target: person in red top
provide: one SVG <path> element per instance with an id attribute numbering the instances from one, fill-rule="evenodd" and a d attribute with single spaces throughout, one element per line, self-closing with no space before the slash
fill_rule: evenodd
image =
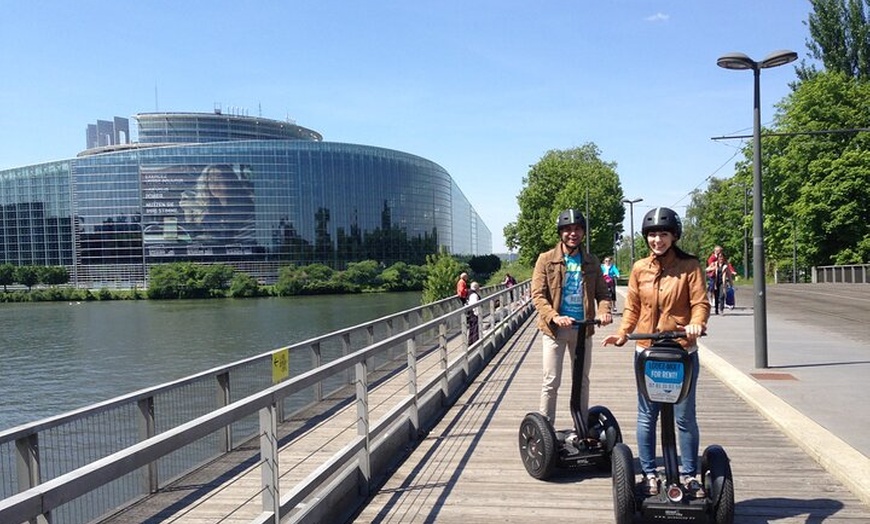
<path id="1" fill-rule="evenodd" d="M 456 285 L 456 294 L 462 305 L 466 305 L 468 300 L 468 275 L 466 272 L 462 272 Z"/>
<path id="2" fill-rule="evenodd" d="M 716 278 L 715 271 L 710 271 L 710 266 L 716 264 L 719 258 L 720 254 L 724 253 L 722 246 L 716 245 L 713 251 L 707 260 L 706 268 L 707 286 L 707 293 L 711 302 L 715 301 L 716 297 L 716 292 L 715 288 Z M 736 275 L 736 271 L 729 261 L 728 268 L 732 275 Z"/>

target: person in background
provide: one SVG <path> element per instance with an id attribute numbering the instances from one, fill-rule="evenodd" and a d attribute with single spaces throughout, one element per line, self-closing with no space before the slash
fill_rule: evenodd
<path id="1" fill-rule="evenodd" d="M 510 273 L 506 273 L 504 279 L 502 283 L 505 287 L 509 289 L 516 285 L 516 281 L 514 277 Z M 514 294 L 512 289 L 509 293 L 510 302 L 512 306 L 514 299 Z"/>
<path id="2" fill-rule="evenodd" d="M 474 307 L 469 310 L 467 315 L 468 335 L 468 345 L 473 344 L 479 340 L 480 328 L 480 307 Z M 478 303 L 481 299 L 479 289 L 481 288 L 477 282 L 471 282 L 468 294 L 468 305 L 473 305 Z"/>
<path id="3" fill-rule="evenodd" d="M 627 341 L 627 335 L 634 332 L 651 333 L 674 330 L 685 330 L 686 338 L 678 341 L 690 355 L 694 365 L 690 391 L 685 399 L 674 405 L 674 416 L 678 432 L 682 484 L 698 499 L 706 495 L 697 477 L 700 435 L 696 414 L 696 389 L 699 366 L 697 350 L 697 338 L 705 331 L 710 312 L 710 306 L 705 287 L 705 277 L 697 258 L 681 250 L 676 244 L 682 233 L 682 226 L 679 216 L 670 208 L 656 208 L 645 214 L 642 225 L 642 235 L 646 238 L 651 254 L 635 263 L 631 271 L 621 324 L 616 333 L 603 339 L 603 345 L 623 346 Z M 649 401 L 638 390 L 637 438 L 640 464 L 644 477 L 644 491 L 651 496 L 659 493 L 659 483 L 656 466 L 656 428 L 660 405 Z M 636 356 L 652 343 L 648 340 L 637 340 Z"/>
<path id="4" fill-rule="evenodd" d="M 715 276 L 709 269 L 705 269 L 706 274 L 707 290 L 710 302 L 714 301 L 715 297 L 714 285 L 715 281 Z M 714 248 L 712 253 L 707 257 L 706 268 L 715 263 L 719 255 L 723 250 L 722 246 L 716 245 Z"/>
<path id="5" fill-rule="evenodd" d="M 715 274 L 708 269 L 705 270 L 707 279 L 707 294 L 708 292 L 710 302 L 715 302 Z M 707 260 L 706 267 L 707 268 L 715 264 L 721 254 L 724 253 L 722 246 L 717 245 Z M 736 275 L 736 270 L 729 262 L 728 267 L 732 275 Z"/>
<path id="6" fill-rule="evenodd" d="M 612 258 L 608 256 L 604 258 L 601 268 L 602 273 L 607 284 L 610 294 L 614 313 L 616 308 L 616 292 L 617 280 L 620 275 L 618 268 L 613 262 Z"/>
<path id="7" fill-rule="evenodd" d="M 468 301 L 468 275 L 466 272 L 462 272 L 456 285 L 456 294 L 462 305 L 466 305 Z"/>
<path id="8" fill-rule="evenodd" d="M 531 285 L 531 297 L 538 314 L 537 325 L 542 334 L 543 362 L 543 377 L 540 402 L 540 411 L 553 425 L 555 417 L 558 389 L 561 383 L 564 357 L 567 352 L 573 362 L 578 341 L 585 344 L 582 384 L 581 413 L 585 420 L 588 416 L 589 388 L 589 373 L 591 366 L 591 338 L 594 332 L 594 326 L 576 326 L 573 322 L 597 318 L 604 325 L 612 323 L 610 295 L 603 277 L 598 259 L 589 253 L 582 250 L 582 242 L 586 232 L 586 220 L 577 209 L 566 209 L 558 216 L 556 224 L 560 241 L 554 248 L 539 255 L 534 268 Z M 600 311 L 596 318 L 596 302 Z"/>
<path id="9" fill-rule="evenodd" d="M 706 271 L 709 276 L 712 272 L 713 278 L 714 306 L 714 313 L 717 315 L 725 311 L 725 298 L 726 290 L 733 284 L 734 274 L 730 264 L 729 264 L 723 251 L 719 251 L 716 261 L 706 267 Z"/>

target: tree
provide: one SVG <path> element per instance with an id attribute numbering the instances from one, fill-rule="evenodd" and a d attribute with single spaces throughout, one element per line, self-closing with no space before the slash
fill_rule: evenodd
<path id="1" fill-rule="evenodd" d="M 422 297 L 422 303 L 427 304 L 433 302 L 455 295 L 456 291 L 456 283 L 460 274 L 468 268 L 448 254 L 443 252 L 436 255 L 431 255 L 427 257 L 426 271 L 427 277 L 423 290 Z"/>
<path id="2" fill-rule="evenodd" d="M 823 64 L 826 71 L 842 73 L 849 77 L 864 80 L 870 80 L 870 29 L 862 0 L 810 0 L 813 8 L 805 24 L 808 26 L 811 38 L 806 41 L 810 56 Z M 819 73 L 813 65 L 807 66 L 803 61 L 797 69 L 800 80 L 806 80 Z M 864 0 L 869 7 L 870 2 Z"/>
<path id="3" fill-rule="evenodd" d="M 69 271 L 63 266 L 40 266 L 39 271 L 39 281 L 44 284 L 52 286 L 67 284 L 69 281 Z"/>
<path id="4" fill-rule="evenodd" d="M 17 266 L 15 269 L 15 281 L 27 287 L 29 292 L 31 290 L 32 286 L 39 282 L 39 268 L 36 266 Z"/>
<path id="5" fill-rule="evenodd" d="M 230 297 L 237 298 L 245 298 L 256 297 L 261 293 L 256 279 L 249 274 L 242 272 L 236 272 L 233 276 L 230 285 L 228 293 Z"/>
<path id="6" fill-rule="evenodd" d="M 479 279 L 484 280 L 501 268 L 501 259 L 496 255 L 472 256 L 468 261 L 468 265 L 475 277 Z"/>
<path id="7" fill-rule="evenodd" d="M 523 180 L 524 186 L 518 197 L 520 211 L 517 221 L 505 226 L 506 244 L 512 248 L 519 247 L 519 259 L 521 263 L 532 265 L 538 254 L 551 248 L 558 240 L 556 221 L 559 213 L 566 208 L 578 208 L 586 214 L 587 194 L 591 211 L 587 217 L 591 248 L 593 253 L 611 253 L 614 233 L 612 223 L 621 224 L 626 213 L 622 204 L 623 193 L 615 164 L 601 161 L 599 148 L 591 142 L 580 147 L 568 150 L 551 150 L 536 164 L 532 166 L 528 174 Z"/>
<path id="8" fill-rule="evenodd" d="M 3 285 L 4 293 L 7 291 L 7 286 L 13 284 L 15 281 L 15 266 L 6 262 L 5 264 L 0 265 L 0 285 Z"/>
<path id="9" fill-rule="evenodd" d="M 423 289 L 424 283 L 426 278 L 425 269 L 420 266 L 410 265 L 404 262 L 396 262 L 381 273 L 380 277 L 385 287 L 389 291 L 396 291 L 419 290 Z"/>
<path id="10" fill-rule="evenodd" d="M 850 131 L 865 126 L 870 120 L 870 79 L 862 81 L 839 72 L 824 72 L 802 82 L 780 105 L 775 120 L 777 131 L 785 134 L 766 139 L 764 153 L 766 158 L 765 190 L 765 231 L 771 260 L 790 261 L 796 248 L 799 262 L 807 266 L 864 262 L 870 259 L 870 224 L 867 219 L 870 214 L 870 197 L 867 190 L 870 179 L 870 133 Z M 842 132 L 811 134 L 805 132 L 842 130 Z"/>

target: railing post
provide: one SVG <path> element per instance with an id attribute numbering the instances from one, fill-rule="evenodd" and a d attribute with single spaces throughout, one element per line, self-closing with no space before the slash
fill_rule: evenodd
<path id="1" fill-rule="evenodd" d="M 18 478 L 18 493 L 36 486 L 41 482 L 39 466 L 40 462 L 39 453 L 38 434 L 31 434 L 26 437 L 16 440 L 16 446 L 18 454 L 17 462 Z M 35 519 L 30 521 L 38 524 L 50 524 L 52 520 L 50 511 L 40 515 Z"/>
<path id="2" fill-rule="evenodd" d="M 350 353 L 351 349 L 351 342 L 349 333 L 345 333 L 341 335 L 342 356 L 346 356 Z M 348 373 L 347 382 L 351 384 L 353 379 L 350 375 L 350 370 Z"/>
<path id="3" fill-rule="evenodd" d="M 442 321 L 439 325 L 439 338 L 438 342 L 440 367 L 442 375 L 440 382 L 442 394 L 442 406 L 446 403 L 449 396 L 449 386 L 448 365 L 449 361 L 447 335 L 447 323 Z M 467 338 L 463 332 L 463 342 L 461 345 L 464 355 L 467 347 Z"/>
<path id="4" fill-rule="evenodd" d="M 415 439 L 420 429 L 419 420 L 419 404 L 418 387 L 417 364 L 417 350 L 416 337 L 412 336 L 406 343 L 408 378 L 408 393 L 413 399 L 409 416 L 412 431 L 411 440 Z"/>
<path id="5" fill-rule="evenodd" d="M 366 345 L 369 346 L 373 345 L 375 341 L 374 332 L 374 326 L 369 324 L 366 328 Z M 366 363 L 374 369 L 374 363 Z"/>
<path id="6" fill-rule="evenodd" d="M 277 415 L 276 405 L 274 403 L 259 410 L 260 444 L 262 489 L 261 491 L 262 511 L 273 517 L 269 520 L 275 524 L 280 522 L 279 464 L 278 456 Z"/>
<path id="7" fill-rule="evenodd" d="M 139 423 L 139 442 L 143 441 L 154 436 L 155 432 L 154 399 L 152 395 L 137 402 L 140 414 Z M 159 480 L 157 466 L 157 461 L 150 462 L 143 472 L 144 476 L 143 482 L 145 491 L 151 494 L 156 493 L 159 488 Z"/>
<path id="8" fill-rule="evenodd" d="M 320 344 L 316 342 L 311 345 L 311 361 L 312 369 L 316 369 L 322 365 L 322 354 Z M 314 397 L 314 402 L 319 402 L 323 400 L 323 386 L 321 382 L 317 382 L 313 387 Z"/>
<path id="9" fill-rule="evenodd" d="M 231 392 L 229 372 L 216 375 L 217 385 L 217 400 L 216 398 L 217 409 L 227 406 L 231 401 Z M 218 436 L 219 451 L 222 453 L 228 453 L 232 448 L 232 426 L 228 424 Z"/>
<path id="10" fill-rule="evenodd" d="M 368 366 L 366 360 L 362 360 L 355 365 L 355 371 L 357 415 L 357 434 L 364 439 L 364 445 L 359 458 L 359 466 L 361 477 L 361 481 L 359 487 L 359 493 L 364 496 L 368 496 L 370 487 L 371 475 L 370 438 L 369 410 L 368 405 Z"/>

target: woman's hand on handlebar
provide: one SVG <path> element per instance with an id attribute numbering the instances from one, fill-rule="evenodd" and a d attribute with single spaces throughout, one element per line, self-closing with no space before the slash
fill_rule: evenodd
<path id="1" fill-rule="evenodd" d="M 694 344 L 698 337 L 702 336 L 706 328 L 702 325 L 696 324 L 690 324 L 684 327 L 680 327 L 686 332 L 686 338 L 690 343 Z"/>

